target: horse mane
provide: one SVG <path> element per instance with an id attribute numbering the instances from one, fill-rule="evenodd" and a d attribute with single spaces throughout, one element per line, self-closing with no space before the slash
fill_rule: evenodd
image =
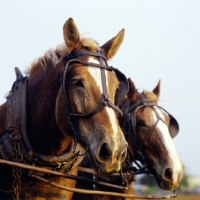
<path id="1" fill-rule="evenodd" d="M 56 67 L 56 66 L 69 52 L 68 48 L 65 43 L 63 43 L 54 48 L 55 49 L 51 49 L 45 52 L 44 56 L 39 58 L 34 61 L 33 62 L 29 68 L 25 71 L 26 75 L 30 77 L 35 70 L 39 67 L 42 67 L 44 73 L 45 73 L 48 67 Z M 80 39 L 83 48 L 93 52 L 95 52 L 100 48 L 95 40 L 91 38 L 84 38 L 84 37 Z"/>
<path id="2" fill-rule="evenodd" d="M 157 102 L 159 99 L 159 98 L 155 93 L 145 90 L 143 90 L 142 94 L 144 94 L 148 99 L 153 100 Z"/>

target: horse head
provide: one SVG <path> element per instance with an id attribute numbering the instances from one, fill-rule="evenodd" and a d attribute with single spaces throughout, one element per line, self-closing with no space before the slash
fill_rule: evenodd
<path id="1" fill-rule="evenodd" d="M 101 173 L 111 173 L 119 171 L 120 167 L 126 156 L 127 147 L 127 143 L 120 128 L 116 112 L 122 113 L 117 105 L 120 98 L 126 95 L 126 91 L 128 91 L 128 82 L 124 91 L 122 87 L 126 81 L 125 76 L 118 70 L 107 65 L 107 60 L 114 56 L 122 43 L 124 36 L 124 30 L 122 30 L 113 38 L 100 47 L 95 40 L 88 38 L 81 38 L 78 30 L 72 18 L 65 22 L 63 29 L 65 44 L 53 51 L 47 53 L 44 58 L 35 62 L 29 71 L 28 94 L 29 120 L 29 136 L 35 149 L 40 152 L 58 156 L 70 150 L 78 152 L 78 158 L 88 149 L 95 167 Z M 41 146 L 41 140 L 47 143 Z"/>
<path id="2" fill-rule="evenodd" d="M 163 189 L 173 189 L 177 187 L 179 183 L 182 178 L 184 169 L 183 165 L 176 151 L 175 146 L 173 142 L 173 138 L 178 134 L 179 128 L 178 124 L 175 118 L 165 110 L 159 106 L 158 106 L 157 102 L 159 98 L 160 92 L 160 80 L 157 85 L 152 92 L 146 91 L 139 93 L 136 89 L 134 84 L 129 78 L 129 88 L 128 97 L 122 103 L 122 109 L 126 115 L 123 120 L 122 126 L 128 132 L 127 136 L 127 140 L 132 149 L 136 159 L 140 160 L 141 163 L 146 164 L 151 174 L 153 174 L 155 177 L 159 186 Z M 129 125 L 127 127 L 127 123 L 124 120 L 129 121 Z"/>

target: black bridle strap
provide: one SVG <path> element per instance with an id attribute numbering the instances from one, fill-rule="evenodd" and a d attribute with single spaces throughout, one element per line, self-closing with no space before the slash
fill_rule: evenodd
<path id="1" fill-rule="evenodd" d="M 168 125 L 166 123 L 160 116 L 154 107 L 151 107 L 155 113 L 156 116 L 158 120 L 161 120 L 164 124 Z"/>
<path id="2" fill-rule="evenodd" d="M 92 111 L 86 114 L 81 115 L 77 114 L 69 113 L 69 117 L 76 118 L 89 118 L 91 117 L 100 111 L 106 106 L 114 108 L 122 117 L 123 113 L 119 108 L 119 107 L 113 104 L 109 101 L 106 100 L 108 99 L 103 98 L 103 96 L 102 94 L 102 98 L 101 98 L 99 106 L 97 107 Z"/>
<path id="3" fill-rule="evenodd" d="M 79 63 L 88 66 L 96 67 L 104 69 L 108 69 L 112 71 L 115 68 L 110 69 L 109 67 L 105 65 L 101 65 L 93 63 L 81 61 L 77 59 L 72 59 L 67 62 L 63 75 L 63 80 L 62 84 L 64 96 L 66 103 L 67 110 L 69 114 L 68 116 L 71 117 L 75 117 L 84 118 L 91 117 L 101 110 L 104 108 L 102 107 L 108 106 L 112 108 L 118 112 L 119 112 L 120 115 L 123 115 L 122 111 L 116 106 L 107 98 L 106 99 L 107 93 L 107 91 L 105 81 L 104 83 L 102 79 L 103 89 L 104 90 L 102 96 L 103 97 L 100 101 L 100 105 L 91 112 L 86 114 L 75 114 L 70 112 L 70 108 L 68 100 L 69 99 L 67 94 L 66 93 L 66 75 L 70 64 L 73 63 Z M 105 79 L 104 75 L 102 75 L 103 77 L 103 79 Z M 106 90 L 106 94 L 105 92 Z"/>
<path id="4" fill-rule="evenodd" d="M 80 115 L 81 114 L 77 114 L 69 113 L 69 117 L 78 118 L 90 118 L 91 117 L 100 111 L 105 107 L 103 103 L 104 101 L 103 95 L 102 98 L 100 101 L 100 103 L 98 107 L 97 107 L 92 111 L 86 114 Z"/>
<path id="5" fill-rule="evenodd" d="M 101 68 L 100 67 L 101 73 L 102 84 L 103 94 L 105 99 L 109 99 L 107 89 L 107 82 L 106 78 L 105 69 Z M 101 66 L 104 66 L 102 57 L 98 57 L 99 61 Z"/>
<path id="6" fill-rule="evenodd" d="M 98 57 L 103 58 L 106 62 L 106 58 L 100 51 L 96 52 L 89 51 L 83 50 L 85 51 L 79 51 L 73 52 L 69 54 L 65 57 L 65 60 L 68 61 L 75 58 L 80 56 L 84 56 L 86 55 Z M 107 65 L 107 62 L 106 63 Z"/>
<path id="7" fill-rule="evenodd" d="M 145 98 L 145 99 L 141 97 L 140 96 L 140 100 L 137 100 L 133 105 L 128 108 L 129 112 L 129 113 L 136 109 L 137 107 L 138 109 L 138 106 L 148 107 L 149 106 L 157 106 L 157 102 L 153 100 L 150 100 Z"/>

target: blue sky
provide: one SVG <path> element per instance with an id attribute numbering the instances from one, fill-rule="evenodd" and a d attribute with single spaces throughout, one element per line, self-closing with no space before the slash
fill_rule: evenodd
<path id="1" fill-rule="evenodd" d="M 111 60 L 109 64 L 120 69 L 122 71 L 135 82 L 137 88 L 152 90 L 156 85 L 159 79 L 161 79 L 161 89 L 160 104 L 178 120 L 180 127 L 179 135 L 174 139 L 175 145 L 179 154 L 185 165 L 186 172 L 191 175 L 200 176 L 200 94 L 200 11 L 200 1 L 194 0 L 151 0 L 115 1 L 109 0 L 94 1 L 90 0 L 86 1 L 81 0 L 71 1 L 66 0 L 54 1 L 50 0 L 46 1 L 0 0 L 0 104 L 5 101 L 4 96 L 10 89 L 15 78 L 14 67 L 17 66 L 23 71 L 29 66 L 33 60 L 43 55 L 45 51 L 58 45 L 63 42 L 62 26 L 69 17 L 73 17 L 81 34 L 86 37 L 93 37 L 101 45 L 113 37 L 123 28 L 125 28 L 125 38 L 123 43 L 116 56 Z"/>

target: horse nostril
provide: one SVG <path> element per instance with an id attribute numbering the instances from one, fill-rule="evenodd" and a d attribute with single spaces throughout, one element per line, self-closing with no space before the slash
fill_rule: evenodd
<path id="1" fill-rule="evenodd" d="M 163 175 L 163 179 L 167 181 L 171 181 L 173 177 L 173 173 L 172 168 L 168 168 L 164 171 Z"/>
<path id="2" fill-rule="evenodd" d="M 99 154 L 100 159 L 105 161 L 109 160 L 111 156 L 111 152 L 109 147 L 107 143 L 104 143 L 101 147 Z"/>

